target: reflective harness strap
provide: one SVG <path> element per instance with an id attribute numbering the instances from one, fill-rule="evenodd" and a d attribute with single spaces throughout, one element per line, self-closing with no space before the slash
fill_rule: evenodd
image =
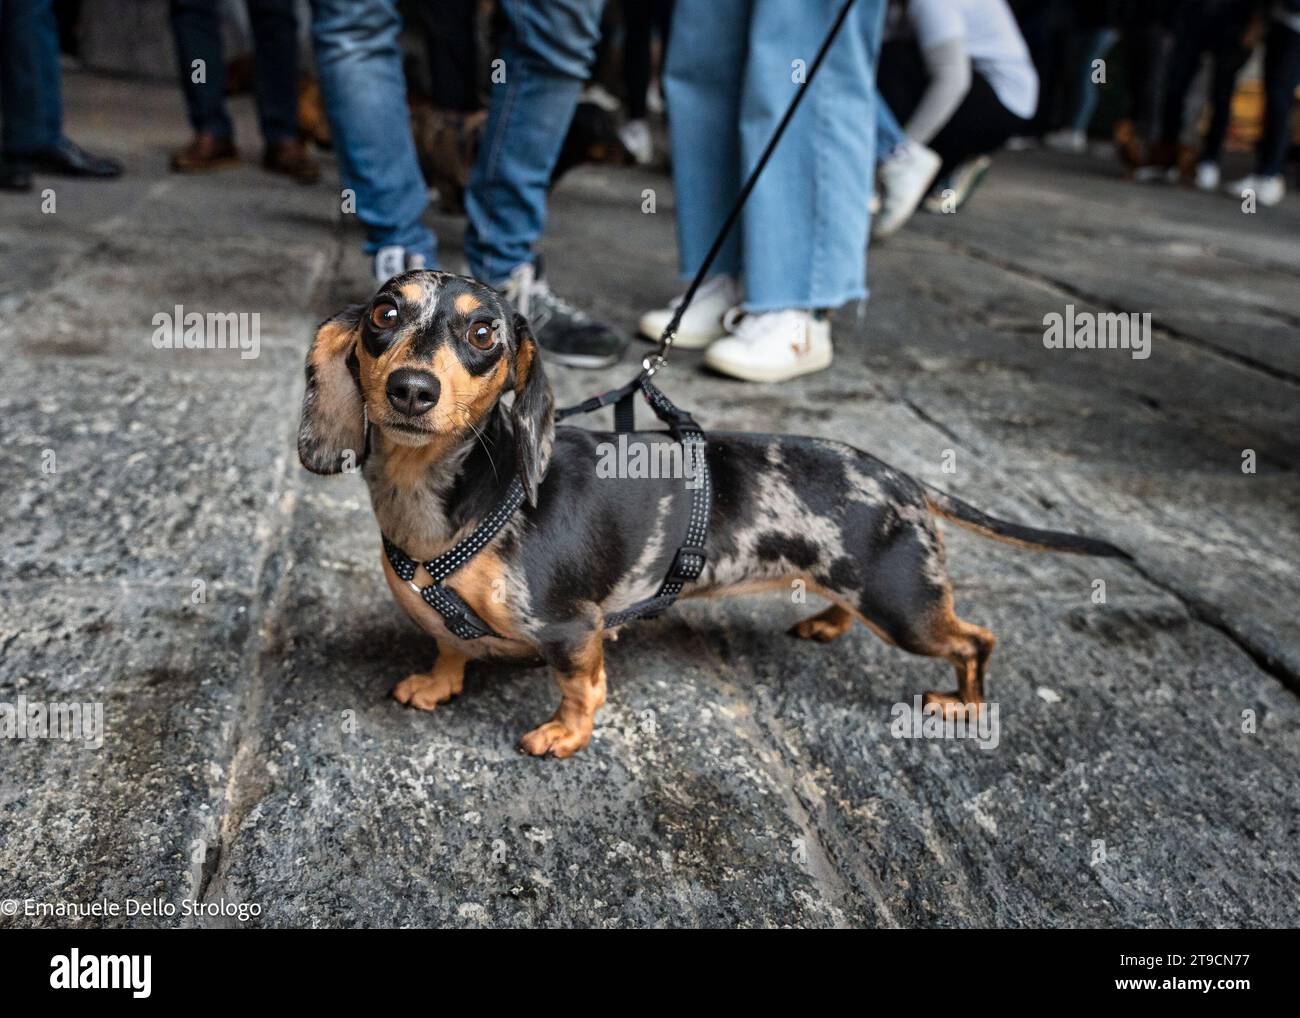
<path id="1" fill-rule="evenodd" d="M 413 583 L 418 564 L 385 537 L 383 541 L 384 550 L 396 575 L 411 586 L 429 606 L 439 613 L 450 631 L 459 638 L 466 640 L 498 635 L 469 606 L 453 589 L 444 585 L 443 581 L 485 547 L 509 520 L 525 498 L 522 484 L 516 476 L 512 481 L 503 500 L 468 536 L 434 559 L 422 563 L 434 582 L 422 588 Z"/>
<path id="2" fill-rule="evenodd" d="M 707 461 L 707 442 L 704 432 L 689 414 L 676 406 L 645 376 L 640 376 L 635 384 L 642 390 L 656 415 L 667 424 L 670 432 L 683 448 L 683 463 L 691 465 L 686 471 L 688 480 L 693 482 L 690 511 L 686 533 L 656 594 L 625 609 L 606 616 L 605 627 L 610 628 L 638 618 L 652 618 L 664 613 L 676 600 L 686 584 L 699 578 L 707 562 L 706 539 L 712 504 L 712 483 Z M 635 387 L 616 402 L 616 429 L 632 431 L 634 427 L 633 400 Z"/>
<path id="3" fill-rule="evenodd" d="M 707 561 L 705 543 L 712 504 L 712 485 L 707 463 L 707 444 L 704 432 L 689 414 L 672 404 L 644 373 L 626 385 L 556 412 L 556 421 L 614 404 L 616 430 L 622 434 L 634 431 L 634 397 L 641 390 L 656 415 L 667 424 L 670 434 L 683 446 L 683 460 L 691 493 L 691 508 L 686 533 L 656 594 L 642 601 L 605 617 L 605 629 L 639 618 L 656 617 L 674 604 L 685 584 L 699 578 Z M 445 580 L 491 542 L 524 501 L 522 482 L 513 478 L 503 500 L 470 534 L 436 558 L 422 563 L 434 582 L 422 588 L 413 582 L 419 564 L 385 537 L 382 546 L 393 571 L 442 617 L 449 631 L 463 641 L 497 635 L 453 589 L 443 584 Z"/>

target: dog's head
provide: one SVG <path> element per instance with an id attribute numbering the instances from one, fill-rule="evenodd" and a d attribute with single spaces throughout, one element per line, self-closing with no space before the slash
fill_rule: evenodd
<path id="1" fill-rule="evenodd" d="M 306 384 L 298 442 L 300 460 L 307 469 L 320 474 L 338 473 L 350 463 L 360 465 L 366 453 L 366 421 L 381 432 L 386 444 L 429 448 L 435 456 L 473 438 L 506 392 L 512 392 L 517 468 L 529 501 L 535 504 L 553 438 L 553 400 L 529 325 L 494 289 L 470 278 L 419 270 L 396 276 L 383 285 L 367 305 L 354 305 L 327 320 L 319 329 L 307 357 Z"/>

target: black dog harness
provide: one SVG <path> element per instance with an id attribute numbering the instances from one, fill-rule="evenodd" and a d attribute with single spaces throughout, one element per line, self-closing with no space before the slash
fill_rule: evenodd
<path id="1" fill-rule="evenodd" d="M 614 404 L 616 433 L 633 433 L 635 426 L 634 399 L 638 390 L 643 393 L 656 416 L 668 426 L 669 433 L 682 447 L 684 464 L 693 464 L 691 502 L 687 530 L 658 591 L 651 597 L 604 617 L 605 629 L 640 618 L 656 617 L 673 605 L 686 583 L 698 579 L 707 561 L 705 542 L 712 503 L 712 485 L 707 463 L 705 434 L 690 414 L 675 406 L 652 384 L 648 373 L 643 373 L 625 385 L 556 412 L 556 421 Z M 502 501 L 470 534 L 433 560 L 418 563 L 385 537 L 382 544 L 395 574 L 412 587 L 442 618 L 450 633 L 463 640 L 498 636 L 451 587 L 443 582 L 487 546 L 523 503 L 525 493 L 517 476 L 513 478 Z M 425 587 L 416 586 L 414 576 L 422 563 L 433 582 Z"/>
<path id="2" fill-rule="evenodd" d="M 634 432 L 634 393 L 642 391 L 655 414 L 667 424 L 670 435 L 683 446 L 684 461 L 695 465 L 699 482 L 691 491 L 691 508 L 687 531 L 657 594 L 605 618 L 606 629 L 635 619 L 658 616 L 674 603 L 686 583 L 698 579 L 706 563 L 705 537 L 712 504 L 712 487 L 706 459 L 706 437 L 691 415 L 672 404 L 649 380 L 663 365 L 682 317 L 715 262 L 728 235 L 840 31 L 855 0 L 845 0 L 835 20 L 819 48 L 810 67 L 758 161 L 742 187 L 728 215 L 662 335 L 658 352 L 642 361 L 643 371 L 628 384 L 557 412 L 556 420 L 614 405 L 616 433 Z M 438 557 L 424 564 L 434 583 L 421 589 L 413 583 L 418 564 L 385 538 L 383 547 L 396 574 L 419 592 L 422 599 L 442 616 L 450 631 L 462 640 L 496 635 L 444 581 L 491 541 L 523 501 L 522 483 L 515 477 L 498 507 L 466 538 Z"/>

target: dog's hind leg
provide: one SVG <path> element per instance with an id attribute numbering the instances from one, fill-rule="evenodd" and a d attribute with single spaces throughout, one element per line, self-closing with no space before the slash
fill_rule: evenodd
<path id="1" fill-rule="evenodd" d="M 930 656 L 947 658 L 954 666 L 957 674 L 958 688 L 955 694 L 929 691 L 924 694 L 923 705 L 940 705 L 945 717 L 969 716 L 966 708 L 971 707 L 978 713 L 984 701 L 984 680 L 988 662 L 996 642 L 995 637 L 984 628 L 957 618 L 953 612 L 950 593 L 931 617 L 926 632 L 913 634 L 907 649 Z M 914 642 L 919 635 L 920 643 Z"/>
<path id="2" fill-rule="evenodd" d="M 812 639 L 821 642 L 829 642 L 844 634 L 851 626 L 854 620 L 854 614 L 837 603 L 816 615 L 801 621 L 789 629 L 789 634 L 803 639 Z"/>
<path id="3" fill-rule="evenodd" d="M 593 730 L 595 712 L 606 700 L 606 676 L 603 660 L 603 632 L 597 628 L 577 649 L 559 654 L 551 663 L 562 695 L 562 700 L 551 720 L 524 735 L 520 743 L 520 751 L 536 756 L 568 757 L 588 745 Z"/>
<path id="4" fill-rule="evenodd" d="M 429 672 L 412 674 L 397 684 L 391 695 L 400 702 L 421 710 L 431 710 L 462 692 L 465 666 L 468 658 L 451 645 L 439 642 L 437 659 Z"/>

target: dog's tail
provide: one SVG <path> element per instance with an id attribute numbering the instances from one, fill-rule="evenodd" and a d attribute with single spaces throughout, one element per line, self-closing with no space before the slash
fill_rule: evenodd
<path id="1" fill-rule="evenodd" d="M 1098 539 L 1067 533 L 1027 527 L 992 517 L 961 500 L 929 485 L 924 485 L 928 505 L 932 512 L 980 535 L 1006 543 L 1035 550 L 1071 553 L 1102 557 L 1111 557 L 1131 560 L 1129 553 L 1107 542 Z"/>

